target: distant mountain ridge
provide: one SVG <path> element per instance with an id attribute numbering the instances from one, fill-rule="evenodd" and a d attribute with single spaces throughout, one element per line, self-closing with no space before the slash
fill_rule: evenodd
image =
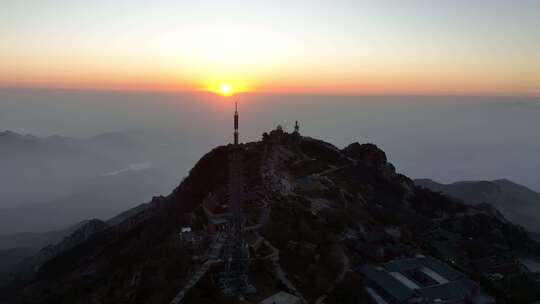
<path id="1" fill-rule="evenodd" d="M 42 248 L 35 254 L 25 259 L 16 265 L 15 268 L 9 270 L 16 272 L 20 277 L 32 276 L 34 271 L 44 263 L 45 263 L 59 255 L 84 242 L 100 231 L 104 230 L 107 226 L 106 222 L 96 219 L 92 219 L 83 223 L 73 231 L 65 236 L 60 242 L 50 244 Z"/>
<path id="2" fill-rule="evenodd" d="M 58 136 L 38 137 L 31 135 L 23 135 L 10 131 L 0 132 L 0 180 L 2 180 L 0 207 L 18 206 L 24 204 L 47 201 L 57 198 L 67 192 L 63 189 L 71 189 L 87 179 L 107 172 L 115 168 L 121 168 L 132 162 L 129 154 L 125 154 L 125 159 L 121 159 L 121 155 L 133 147 L 127 147 L 123 151 L 102 145 L 99 140 L 89 139 L 77 139 Z"/>
<path id="3" fill-rule="evenodd" d="M 87 222 L 88 221 L 83 221 L 73 225 L 72 225 L 64 229 L 50 231 L 39 233 L 26 232 L 10 234 L 0 234 L 0 250 L 6 250 L 12 248 L 21 247 L 32 248 L 36 250 L 36 251 L 45 246 L 59 242 L 65 236 L 71 233 Z"/>
<path id="4" fill-rule="evenodd" d="M 490 181 L 461 181 L 448 184 L 439 183 L 429 179 L 416 179 L 415 184 L 429 189 L 433 191 L 437 191 L 459 199 L 470 205 L 477 205 L 482 203 L 486 203 L 490 204 L 496 208 L 507 218 L 513 222 L 521 225 L 533 232 L 540 232 L 540 194 L 522 185 L 513 182 L 507 179 L 501 179 Z"/>
<path id="5" fill-rule="evenodd" d="M 141 132 L 108 132 L 88 138 L 73 138 L 56 135 L 41 137 L 20 134 L 12 131 L 2 131 L 0 137 L 0 234 L 10 234 L 24 232 L 44 232 L 62 229 L 77 222 L 91 218 L 106 219 L 174 186 L 179 178 L 178 173 L 183 170 L 170 170 L 172 166 L 183 166 L 179 161 L 181 145 L 171 139 Z"/>
<path id="6" fill-rule="evenodd" d="M 47 248 L 58 248 L 55 252 L 59 253 L 63 248 L 67 248 L 67 246 L 56 247 L 65 242 L 65 238 L 72 239 L 77 237 L 71 236 L 72 234 L 76 235 L 78 230 L 85 226 L 93 220 L 89 221 L 83 221 L 64 229 L 39 233 L 27 233 L 5 234 L 0 234 L 0 282 L 4 279 L 2 275 L 13 271 L 15 266 L 27 258 L 39 255 L 40 250 L 43 250 Z M 51 252 L 51 250 L 49 249 L 46 251 Z"/>
<path id="7" fill-rule="evenodd" d="M 21 233 L 0 235 L 0 284 L 9 274 L 14 272 L 24 276 L 24 273 L 31 273 L 32 269 L 79 244 L 91 237 L 94 233 L 98 232 L 107 227 L 112 227 L 121 223 L 131 217 L 146 210 L 149 206 L 148 204 L 141 204 L 104 221 L 94 219 L 82 221 L 65 229 L 45 232 L 43 233 Z"/>

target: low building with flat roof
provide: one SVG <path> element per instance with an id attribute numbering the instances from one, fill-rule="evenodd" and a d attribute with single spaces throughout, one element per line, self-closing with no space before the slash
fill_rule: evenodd
<path id="1" fill-rule="evenodd" d="M 364 278 L 367 284 L 366 290 L 375 303 L 469 303 L 476 304 L 495 303 L 494 299 L 484 294 L 478 285 L 460 272 L 454 269 L 447 264 L 432 257 L 420 256 L 419 257 L 396 260 L 386 263 L 375 265 L 364 265 L 357 270 Z"/>

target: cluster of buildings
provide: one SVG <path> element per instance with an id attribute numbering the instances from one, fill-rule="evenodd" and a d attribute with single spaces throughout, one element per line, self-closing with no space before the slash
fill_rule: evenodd
<path id="1" fill-rule="evenodd" d="M 350 251 L 358 255 L 361 260 L 368 263 L 356 269 L 366 283 L 364 288 L 368 296 L 377 304 L 426 303 L 494 303 L 493 299 L 482 293 L 479 286 L 462 273 L 451 267 L 447 263 L 428 256 L 419 255 L 418 251 L 405 245 L 400 241 L 401 235 L 400 229 L 376 225 L 362 226 L 359 233 L 345 241 Z"/>
<path id="2" fill-rule="evenodd" d="M 483 240 L 471 239 L 464 239 L 458 234 L 442 228 L 438 228 L 428 232 L 423 237 L 425 244 L 432 252 L 438 256 L 443 257 L 444 261 L 459 268 L 469 269 L 486 279 L 496 283 L 505 279 L 510 279 L 524 274 L 534 276 L 540 284 L 540 262 L 534 259 L 523 258 L 513 252 L 509 249 L 499 244 L 490 244 Z"/>
<path id="3" fill-rule="evenodd" d="M 412 258 L 400 259 L 385 263 L 365 265 L 356 270 L 363 276 L 366 283 L 365 289 L 367 293 L 377 304 L 404 303 L 461 303 L 482 304 L 495 303 L 494 299 L 483 293 L 478 285 L 460 272 L 452 268 L 447 264 L 432 257 L 419 256 Z"/>
<path id="4" fill-rule="evenodd" d="M 345 242 L 348 248 L 365 260 L 373 262 L 383 262 L 403 257 L 411 256 L 416 252 L 399 241 L 401 234 L 400 228 L 394 227 L 386 227 L 378 225 L 374 225 L 369 227 L 361 225 L 361 233 L 347 239 Z"/>

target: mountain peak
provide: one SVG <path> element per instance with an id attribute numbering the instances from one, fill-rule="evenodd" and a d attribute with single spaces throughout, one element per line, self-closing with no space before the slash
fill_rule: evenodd
<path id="1" fill-rule="evenodd" d="M 395 172 L 395 168 L 387 161 L 386 154 L 375 145 L 354 143 L 341 150 L 324 141 L 277 129 L 264 134 L 262 141 L 216 147 L 201 158 L 178 187 L 168 196 L 154 197 L 149 204 L 116 220 L 77 245 L 68 249 L 40 267 L 33 281 L 26 285 L 21 297 L 29 303 L 58 299 L 66 301 L 76 300 L 70 290 L 78 290 L 77 298 L 93 298 L 101 301 L 167 303 L 174 299 L 188 303 L 229 303 L 230 288 L 217 283 L 226 274 L 229 244 L 233 210 L 231 203 L 231 172 L 236 172 L 240 187 L 241 237 L 249 250 L 246 275 L 253 292 L 242 295 L 247 303 L 258 303 L 281 291 L 288 291 L 301 301 L 314 302 L 324 296 L 335 302 L 345 293 L 353 299 L 367 299 L 361 288 L 344 287 L 358 279 L 365 284 L 369 279 L 358 267 L 394 261 L 381 268 L 411 260 L 440 264 L 431 255 L 445 261 L 447 257 L 430 245 L 441 241 L 432 236 L 444 230 L 444 234 L 463 241 L 473 238 L 499 253 L 503 247 L 509 250 L 538 250 L 534 242 L 524 241 L 528 236 L 500 219 L 491 209 L 470 207 L 443 195 L 418 187 L 408 178 Z M 453 249 L 455 254 L 479 254 L 465 248 Z M 467 276 L 456 271 L 446 271 L 453 274 L 451 281 Z M 421 297 L 417 291 L 410 290 L 411 297 Z M 470 291 L 479 289 L 475 282 L 470 284 Z M 240 160 L 234 169 L 232 159 Z M 418 258 L 419 254 L 431 257 L 427 259 Z M 440 283 L 442 289 L 450 287 Z"/>

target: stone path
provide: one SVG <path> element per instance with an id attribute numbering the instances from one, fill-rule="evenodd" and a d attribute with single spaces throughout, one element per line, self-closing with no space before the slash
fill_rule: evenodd
<path id="1" fill-rule="evenodd" d="M 327 297 L 345 277 L 350 268 L 350 261 L 346 254 L 344 252 L 342 257 L 343 261 L 343 267 L 341 272 L 336 278 L 328 289 L 327 289 L 325 294 L 319 297 L 315 302 L 315 304 L 322 304 L 323 302 Z"/>
<path id="2" fill-rule="evenodd" d="M 211 267 L 211 266 L 219 261 L 216 260 L 207 260 L 196 272 L 188 282 L 169 304 L 181 304 L 185 296 L 193 286 L 195 286 Z"/>
<path id="3" fill-rule="evenodd" d="M 221 262 L 220 257 L 221 248 L 222 248 L 226 240 L 226 237 L 224 233 L 218 233 L 211 244 L 207 252 L 207 256 L 208 260 L 199 267 L 188 282 L 177 294 L 170 304 L 181 304 L 185 296 L 200 280 L 213 265 L 217 263 Z"/>

